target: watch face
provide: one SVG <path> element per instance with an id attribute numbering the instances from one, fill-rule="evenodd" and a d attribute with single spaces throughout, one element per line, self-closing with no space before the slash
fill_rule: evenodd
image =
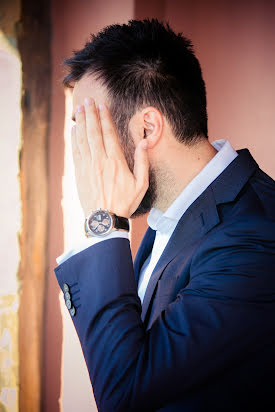
<path id="1" fill-rule="evenodd" d="M 103 236 L 107 234 L 111 230 L 113 221 L 111 215 L 107 212 L 99 210 L 92 214 L 88 221 L 88 226 L 91 231 L 97 236 Z"/>

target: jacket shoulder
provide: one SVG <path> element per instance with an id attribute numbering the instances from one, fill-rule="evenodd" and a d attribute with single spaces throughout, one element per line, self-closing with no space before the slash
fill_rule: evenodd
<path id="1" fill-rule="evenodd" d="M 249 182 L 250 185 L 258 199 L 261 204 L 265 214 L 268 219 L 275 220 L 275 181 L 261 169 L 257 169 L 255 173 L 251 178 Z"/>

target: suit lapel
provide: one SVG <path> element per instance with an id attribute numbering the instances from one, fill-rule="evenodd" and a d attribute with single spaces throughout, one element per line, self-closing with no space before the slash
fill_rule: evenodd
<path id="1" fill-rule="evenodd" d="M 156 286 L 165 268 L 179 252 L 190 245 L 201 237 L 214 226 L 219 223 L 219 217 L 217 212 L 215 200 L 211 190 L 208 191 L 205 191 L 196 207 L 190 207 L 182 217 L 178 223 L 165 249 L 152 273 L 144 298 L 142 308 L 142 320 L 144 321 L 152 297 Z"/>
<path id="2" fill-rule="evenodd" d="M 218 204 L 230 202 L 235 198 L 249 178 L 255 171 L 259 167 L 247 149 L 238 150 L 239 155 L 225 170 L 196 200 L 183 215 L 179 221 L 151 276 L 144 298 L 141 318 L 144 322 L 156 286 L 166 266 L 173 260 L 176 255 L 203 236 L 221 221 L 217 209 Z M 155 232 L 148 228 L 140 247 L 135 263 L 135 268 L 136 278 L 138 279 L 140 269 L 144 261 L 148 255 L 148 245 L 152 249 L 153 242 L 155 237 Z"/>

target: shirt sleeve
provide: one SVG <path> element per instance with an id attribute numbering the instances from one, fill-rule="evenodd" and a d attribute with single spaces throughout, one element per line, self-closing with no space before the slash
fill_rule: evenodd
<path id="1" fill-rule="evenodd" d="M 73 248 L 63 253 L 63 254 L 56 258 L 56 261 L 59 266 L 61 264 L 71 257 L 91 246 L 103 241 L 106 240 L 114 238 L 124 238 L 129 240 L 129 232 L 125 231 L 114 230 L 109 234 L 106 236 L 101 238 L 97 237 L 94 237 L 86 238 L 81 241 Z"/>

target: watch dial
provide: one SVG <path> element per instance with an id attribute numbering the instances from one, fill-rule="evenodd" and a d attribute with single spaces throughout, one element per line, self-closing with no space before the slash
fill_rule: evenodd
<path id="1" fill-rule="evenodd" d="M 89 229 L 95 234 L 98 235 L 104 235 L 110 229 L 112 225 L 112 221 L 111 217 L 108 212 L 102 211 L 96 211 L 90 218 L 88 222 Z"/>

